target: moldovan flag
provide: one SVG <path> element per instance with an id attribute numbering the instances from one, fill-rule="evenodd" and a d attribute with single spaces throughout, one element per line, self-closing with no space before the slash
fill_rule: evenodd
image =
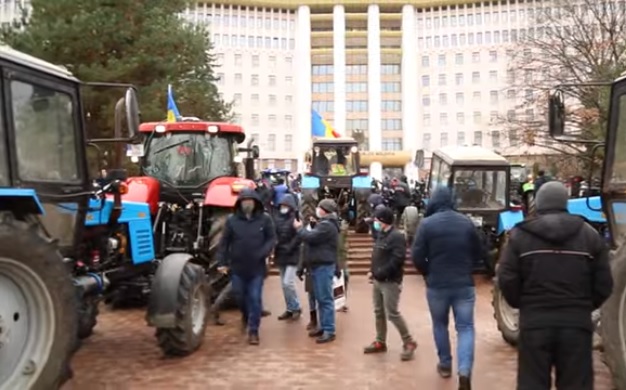
<path id="1" fill-rule="evenodd" d="M 173 122 L 177 122 L 178 118 L 182 117 L 181 116 L 174 99 L 171 85 L 168 85 L 167 104 L 167 121 L 168 123 Z"/>
<path id="2" fill-rule="evenodd" d="M 340 138 L 340 134 L 336 132 L 332 126 L 316 111 L 312 109 L 312 120 L 311 124 L 312 134 L 313 137 L 334 138 Z"/>

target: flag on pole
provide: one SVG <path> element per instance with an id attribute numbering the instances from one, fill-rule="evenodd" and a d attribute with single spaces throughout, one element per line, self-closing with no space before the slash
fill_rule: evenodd
<path id="1" fill-rule="evenodd" d="M 171 85 L 168 85 L 167 104 L 167 122 L 171 123 L 172 122 L 177 122 L 177 121 L 181 116 L 176 104 L 174 98 Z"/>
<path id="2" fill-rule="evenodd" d="M 334 138 L 340 138 L 340 134 L 336 132 L 332 126 L 316 111 L 312 109 L 312 116 L 311 129 L 313 137 Z"/>

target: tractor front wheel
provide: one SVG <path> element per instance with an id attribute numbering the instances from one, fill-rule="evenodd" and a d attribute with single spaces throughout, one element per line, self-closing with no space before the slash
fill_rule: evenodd
<path id="1" fill-rule="evenodd" d="M 512 308 L 505 300 L 496 282 L 494 284 L 492 291 L 492 304 L 494 311 L 494 317 L 496 321 L 497 327 L 501 334 L 504 341 L 513 346 L 516 346 L 519 338 L 519 310 Z"/>
<path id="2" fill-rule="evenodd" d="M 209 309 L 208 296 L 208 287 L 204 271 L 201 267 L 192 263 L 186 263 L 180 278 L 177 296 L 176 325 L 172 328 L 157 328 L 156 334 L 159 346 L 166 356 L 187 356 L 199 348 L 202 343 L 207 323 Z"/>

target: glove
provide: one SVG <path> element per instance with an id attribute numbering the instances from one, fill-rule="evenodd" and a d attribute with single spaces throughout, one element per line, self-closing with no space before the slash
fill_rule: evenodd
<path id="1" fill-rule="evenodd" d="M 298 269 L 296 273 L 296 275 L 300 281 L 303 281 L 304 270 L 302 269 Z"/>
<path id="2" fill-rule="evenodd" d="M 342 273 L 341 269 L 337 267 L 335 270 L 334 276 L 337 278 L 340 278 L 342 274 Z"/>

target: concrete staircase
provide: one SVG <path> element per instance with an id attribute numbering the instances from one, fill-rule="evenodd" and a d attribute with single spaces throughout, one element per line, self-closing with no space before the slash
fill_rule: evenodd
<path id="1" fill-rule="evenodd" d="M 373 240 L 369 234 L 358 234 L 350 231 L 348 237 L 348 264 L 350 275 L 364 275 L 368 273 L 370 268 L 373 244 Z M 405 264 L 405 274 L 418 274 L 414 266 L 410 260 L 409 250 L 407 247 L 407 256 Z"/>

